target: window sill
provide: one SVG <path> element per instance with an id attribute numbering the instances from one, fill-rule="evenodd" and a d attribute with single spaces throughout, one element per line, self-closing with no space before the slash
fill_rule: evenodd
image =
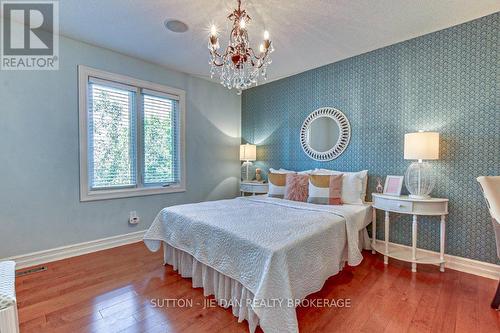
<path id="1" fill-rule="evenodd" d="M 136 188 L 130 189 L 130 188 L 110 190 L 88 191 L 81 191 L 80 196 L 80 201 L 83 202 L 103 200 L 134 197 L 154 195 L 171 193 L 186 192 L 186 187 L 179 185 L 162 188 Z"/>

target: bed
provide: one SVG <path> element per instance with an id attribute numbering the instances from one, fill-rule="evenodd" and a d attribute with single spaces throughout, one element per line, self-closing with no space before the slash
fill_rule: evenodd
<path id="1" fill-rule="evenodd" d="M 163 243 L 165 264 L 171 265 L 183 276 L 192 278 L 193 287 L 203 287 L 205 295 L 214 295 L 222 307 L 232 306 L 232 311 L 239 321 L 248 320 L 250 333 L 259 325 L 266 332 L 299 332 L 295 308 L 297 303 L 308 295 L 320 290 L 327 279 L 339 272 L 346 263 L 352 266 L 358 265 L 362 260 L 361 250 L 367 239 L 366 227 L 371 221 L 371 205 L 319 205 L 261 196 L 257 196 L 174 206 L 163 209 L 158 215 L 144 237 L 145 244 L 152 251 L 158 251 Z"/>

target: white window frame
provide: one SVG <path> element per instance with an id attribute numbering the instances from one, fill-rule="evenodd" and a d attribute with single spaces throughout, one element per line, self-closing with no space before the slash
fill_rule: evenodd
<path id="1" fill-rule="evenodd" d="M 141 196 L 169 193 L 182 192 L 186 191 L 185 135 L 186 94 L 184 90 L 170 87 L 147 81 L 137 79 L 120 74 L 116 74 L 96 69 L 81 65 L 78 66 L 79 94 L 79 133 L 80 167 L 80 201 L 90 201 Z M 136 99 L 138 112 L 137 123 L 137 171 L 137 186 L 132 188 L 102 189 L 104 190 L 91 190 L 89 185 L 88 162 L 88 98 L 88 83 L 90 77 L 136 87 L 138 92 L 140 89 L 149 90 L 170 96 L 174 96 L 179 99 L 179 146 L 180 182 L 166 187 L 161 186 L 155 187 L 142 185 L 139 163 L 141 163 L 142 158 L 142 119 L 139 93 Z"/>

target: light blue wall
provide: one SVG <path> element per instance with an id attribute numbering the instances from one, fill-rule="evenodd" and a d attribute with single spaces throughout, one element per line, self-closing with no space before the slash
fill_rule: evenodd
<path id="1" fill-rule="evenodd" d="M 161 208 L 170 205 L 233 197 L 237 195 L 240 172 L 239 158 L 241 99 L 233 91 L 229 91 L 218 84 L 173 71 L 107 50 L 61 37 L 60 46 L 60 71 L 0 71 L 0 258 L 132 232 L 147 228 Z M 79 199 L 79 165 L 77 69 L 80 64 L 186 90 L 187 98 L 186 131 L 187 181 L 187 192 L 181 193 L 82 203 Z M 128 213 L 135 209 L 143 220 L 136 228 L 127 225 Z"/>
<path id="2" fill-rule="evenodd" d="M 497 13 L 474 21 L 377 50 L 245 91 L 242 100 L 242 139 L 258 145 L 258 165 L 266 169 L 270 167 L 302 170 L 321 167 L 347 171 L 369 169 L 369 193 L 375 190 L 376 178 L 388 175 L 403 175 L 410 162 L 403 159 L 403 134 L 421 129 L 441 132 L 442 141 L 441 160 L 431 162 L 439 177 L 433 195 L 448 197 L 450 201 L 450 213 L 448 221 L 446 253 L 498 264 L 491 222 L 476 177 L 480 175 L 500 175 L 500 14 Z M 350 120 L 352 131 L 351 141 L 346 151 L 336 160 L 329 162 L 315 162 L 307 157 L 301 149 L 299 138 L 300 127 L 306 116 L 315 109 L 324 106 L 333 106 L 344 112 Z M 438 219 L 423 218 L 419 226 L 419 246 L 434 250 L 439 250 Z M 395 221 L 391 230 L 391 240 L 410 245 L 411 225 L 409 218 L 394 217 Z M 379 228 L 379 239 L 383 234 L 383 229 Z"/>

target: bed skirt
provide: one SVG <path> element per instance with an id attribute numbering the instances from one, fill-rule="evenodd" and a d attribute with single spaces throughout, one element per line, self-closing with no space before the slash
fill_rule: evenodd
<path id="1" fill-rule="evenodd" d="M 203 288 L 204 296 L 213 295 L 221 307 L 227 308 L 231 306 L 233 315 L 238 318 L 238 323 L 247 320 L 250 333 L 253 333 L 259 324 L 259 319 L 249 304 L 255 299 L 253 293 L 237 281 L 200 262 L 189 254 L 181 250 L 175 248 L 162 241 L 164 252 L 164 263 L 172 266 L 182 277 L 191 278 L 193 288 Z M 359 240 L 358 245 L 360 249 L 370 249 L 370 240 L 366 228 L 359 231 Z M 345 261 L 343 261 L 340 270 L 342 270 Z"/>
<path id="2" fill-rule="evenodd" d="M 254 297 L 253 293 L 243 286 L 239 282 L 220 273 L 214 269 L 198 261 L 191 255 L 181 250 L 175 248 L 164 242 L 163 241 L 164 255 L 164 263 L 172 266 L 183 277 L 188 277 L 192 279 L 192 284 L 193 288 L 203 288 L 204 296 L 213 295 L 221 307 L 227 308 L 231 306 L 233 315 L 238 318 L 238 323 L 247 320 L 250 332 L 254 332 L 259 323 L 259 319 L 249 304 L 253 301 Z"/>

